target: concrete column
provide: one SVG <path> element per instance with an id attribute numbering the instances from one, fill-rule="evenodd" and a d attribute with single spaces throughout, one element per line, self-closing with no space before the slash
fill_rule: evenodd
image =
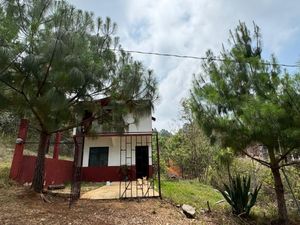
<path id="1" fill-rule="evenodd" d="M 12 162 L 10 173 L 10 178 L 13 179 L 17 179 L 21 171 L 23 157 L 23 153 L 28 130 L 29 121 L 26 119 L 21 119 L 19 127 L 18 136 L 16 142 L 15 149 Z"/>
<path id="2" fill-rule="evenodd" d="M 58 159 L 59 157 L 59 147 L 61 139 L 61 133 L 59 132 L 57 132 L 55 137 L 55 141 L 53 153 L 53 159 Z"/>

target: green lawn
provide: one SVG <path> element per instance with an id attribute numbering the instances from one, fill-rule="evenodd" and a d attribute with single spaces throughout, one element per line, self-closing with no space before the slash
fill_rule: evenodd
<path id="1" fill-rule="evenodd" d="M 216 204 L 215 203 L 223 199 L 222 195 L 218 191 L 214 189 L 210 186 L 202 184 L 197 181 L 193 180 L 188 180 L 170 181 L 162 180 L 161 184 L 162 192 L 163 197 L 168 199 L 177 204 L 188 204 L 193 206 L 199 209 L 203 208 L 207 209 L 207 201 L 209 201 L 211 208 L 215 208 Z M 227 203 L 221 203 L 223 205 Z"/>

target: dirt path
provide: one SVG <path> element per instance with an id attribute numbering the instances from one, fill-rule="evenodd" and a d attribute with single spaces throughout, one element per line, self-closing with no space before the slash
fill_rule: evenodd
<path id="1" fill-rule="evenodd" d="M 76 205 L 69 209 L 67 201 L 61 198 L 53 197 L 49 197 L 52 203 L 46 203 L 41 200 L 40 196 L 24 190 L 24 188 L 20 187 L 9 191 L 0 189 L 0 224 L 48 224 L 84 224 L 117 225 L 151 224 L 155 225 L 162 224 L 167 224 L 172 225 L 176 224 L 180 225 L 197 224 L 196 220 L 192 220 L 188 219 L 181 213 L 179 209 L 170 204 L 158 199 L 136 200 L 127 201 L 111 200 L 79 200 Z"/>

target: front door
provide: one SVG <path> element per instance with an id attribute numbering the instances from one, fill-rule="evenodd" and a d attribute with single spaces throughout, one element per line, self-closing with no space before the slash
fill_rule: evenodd
<path id="1" fill-rule="evenodd" d="M 136 178 L 139 178 L 148 177 L 149 159 L 149 155 L 148 146 L 136 146 Z"/>

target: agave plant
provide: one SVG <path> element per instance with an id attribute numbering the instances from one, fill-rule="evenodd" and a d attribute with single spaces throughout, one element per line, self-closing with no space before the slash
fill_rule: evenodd
<path id="1" fill-rule="evenodd" d="M 258 193 L 261 187 L 261 184 L 255 187 L 252 191 L 253 192 L 250 191 L 251 181 L 251 177 L 249 176 L 243 176 L 242 178 L 238 175 L 231 179 L 229 184 L 224 184 L 224 190 L 219 190 L 227 202 L 231 205 L 233 214 L 244 216 L 248 216 L 252 207 L 255 205 L 257 199 Z"/>

